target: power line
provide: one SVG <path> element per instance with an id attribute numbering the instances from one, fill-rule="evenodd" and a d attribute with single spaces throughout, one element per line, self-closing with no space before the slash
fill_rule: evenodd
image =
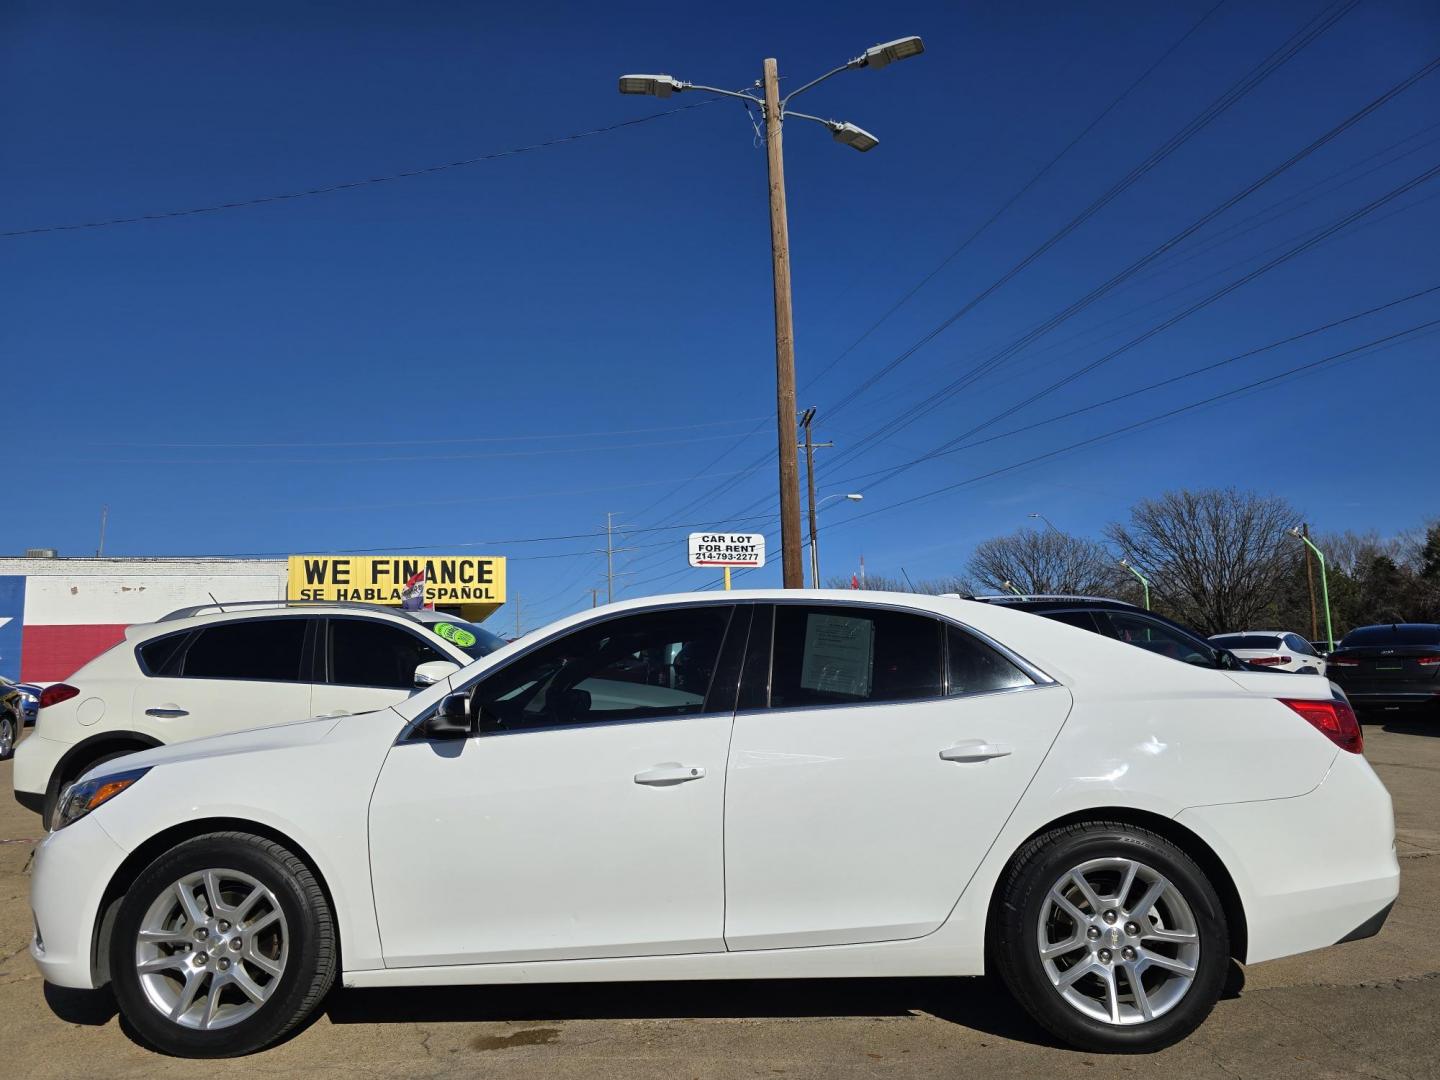
<path id="1" fill-rule="evenodd" d="M 846 408 L 868 389 L 898 367 L 1053 248 L 1239 101 L 1357 5 L 1360 0 L 1346 0 L 1337 7 L 1316 16 L 1248 73 L 1229 88 L 1106 191 L 1039 246 L 909 347 L 828 408 L 830 416 Z"/>
<path id="2" fill-rule="evenodd" d="M 886 482 L 924 460 L 955 445 L 1130 350 L 1280 265 L 1298 256 L 1345 227 L 1440 174 L 1439 164 L 1347 215 L 1318 234 L 1225 285 L 1108 353 L 1078 368 L 965 432 L 941 444 L 924 457 L 895 467 L 889 474 L 874 482 L 870 486 Z"/>
<path id="3" fill-rule="evenodd" d="M 1410 294 L 1223 359 L 1205 364 L 1155 382 L 1009 430 L 916 459 L 914 463 L 930 460 L 1027 432 L 1148 393 L 1291 344 L 1440 291 L 1440 283 Z M 891 467 L 872 472 L 852 475 L 839 482 L 849 483 L 890 472 Z"/>
<path id="4" fill-rule="evenodd" d="M 710 104 L 721 99 L 713 97 L 659 112 L 523 146 L 506 149 L 470 158 L 368 178 L 342 182 L 285 193 L 268 195 L 197 207 L 85 222 L 42 226 L 0 232 L 0 239 L 69 231 L 96 229 L 121 225 L 214 213 L 301 199 L 439 173 L 566 144 L 636 126 Z"/>
<path id="5" fill-rule="evenodd" d="M 1054 156 L 1037 171 L 997 209 L 929 272 L 904 294 L 872 324 L 806 383 L 807 387 L 819 381 L 852 351 L 866 340 L 893 315 L 966 250 L 1037 184 L 1093 130 L 1098 126 L 1210 19 L 1228 0 L 1220 0 L 1210 8 L 1174 42 L 1141 74 L 1122 91 Z"/>
<path id="6" fill-rule="evenodd" d="M 326 448 L 414 446 L 573 439 L 694 430 L 747 423 L 764 418 L 751 416 L 692 424 L 582 432 L 543 433 L 409 440 L 264 442 L 92 442 L 79 445 L 123 447 L 170 448 Z"/>
<path id="7" fill-rule="evenodd" d="M 1143 419 L 989 471 L 899 501 L 873 510 L 849 516 L 831 527 L 839 528 L 854 524 L 858 520 L 920 501 L 1101 442 L 1259 388 L 1270 386 L 1331 363 L 1343 363 L 1357 358 L 1368 350 L 1393 347 L 1403 338 L 1440 327 L 1439 318 L 1397 332 L 1356 347 L 1321 358 Z"/>

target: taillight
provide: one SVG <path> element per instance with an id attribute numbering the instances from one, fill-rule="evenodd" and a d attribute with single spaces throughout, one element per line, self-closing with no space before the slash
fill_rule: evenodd
<path id="1" fill-rule="evenodd" d="M 1247 662 L 1251 664 L 1266 666 L 1287 664 L 1291 662 L 1291 657 L 1285 656 L 1272 656 L 1268 657 L 1251 658 Z"/>
<path id="2" fill-rule="evenodd" d="M 1349 704 L 1340 700 L 1278 699 L 1284 704 L 1300 715 L 1343 750 L 1354 753 L 1361 753 L 1363 749 L 1363 734 L 1356 716 Z"/>
<path id="3" fill-rule="evenodd" d="M 77 696 L 80 692 L 78 688 L 64 683 L 55 683 L 42 689 L 38 701 L 38 707 L 43 709 L 65 701 Z"/>
<path id="4" fill-rule="evenodd" d="M 1352 659 L 1332 657 L 1327 662 L 1334 667 L 1358 667 L 1361 662 L 1357 659 Z"/>
<path id="5" fill-rule="evenodd" d="M 1440 655 L 1427 655 L 1414 658 L 1417 664 L 1422 667 L 1435 667 L 1440 666 Z"/>

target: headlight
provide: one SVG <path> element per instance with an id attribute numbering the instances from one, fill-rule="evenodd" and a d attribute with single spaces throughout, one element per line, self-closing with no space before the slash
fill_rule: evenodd
<path id="1" fill-rule="evenodd" d="M 73 823 L 112 799 L 135 783 L 150 770 L 146 767 L 104 775 L 74 784 L 65 793 L 56 812 L 53 829 L 58 830 Z"/>

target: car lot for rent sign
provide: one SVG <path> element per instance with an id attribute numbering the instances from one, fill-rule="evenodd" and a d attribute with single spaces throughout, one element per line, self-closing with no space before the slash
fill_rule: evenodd
<path id="1" fill-rule="evenodd" d="M 697 567 L 760 568 L 765 564 L 765 539 L 763 534 L 733 533 L 701 533 L 689 534 L 689 566 Z"/>

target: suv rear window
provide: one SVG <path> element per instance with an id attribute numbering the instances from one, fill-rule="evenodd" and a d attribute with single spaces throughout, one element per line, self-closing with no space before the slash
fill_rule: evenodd
<path id="1" fill-rule="evenodd" d="M 310 620 L 302 618 L 277 618 L 212 625 L 200 630 L 197 638 L 186 652 L 181 673 L 183 677 L 235 679 L 284 682 L 302 681 L 301 664 L 306 627 Z"/>
<path id="2" fill-rule="evenodd" d="M 1219 635 L 1210 639 L 1213 643 L 1227 649 L 1264 650 L 1278 651 L 1281 646 L 1280 637 L 1273 635 Z"/>

